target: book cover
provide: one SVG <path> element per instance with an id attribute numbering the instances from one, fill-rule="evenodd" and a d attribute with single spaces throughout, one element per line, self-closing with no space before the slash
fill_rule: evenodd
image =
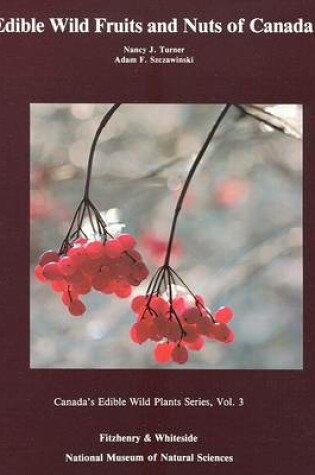
<path id="1" fill-rule="evenodd" d="M 113 2 L 9 2 L 1 1 L 0 28 L 2 291 L 2 338 L 1 471 L 4 475 L 131 474 L 135 473 L 232 474 L 314 474 L 314 328 L 312 314 L 313 250 L 312 202 L 313 198 L 314 56 L 315 10 L 312 2 L 205 1 Z"/>

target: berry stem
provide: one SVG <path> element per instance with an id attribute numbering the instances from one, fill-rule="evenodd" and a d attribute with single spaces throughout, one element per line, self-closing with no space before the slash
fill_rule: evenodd
<path id="1" fill-rule="evenodd" d="M 224 118 L 228 111 L 231 106 L 230 104 L 226 104 L 209 133 L 197 156 L 190 169 L 177 202 L 172 223 L 171 228 L 166 255 L 165 257 L 164 266 L 168 266 L 169 265 L 172 247 L 178 217 L 182 207 L 183 202 L 191 181 L 200 162 L 203 156 L 214 136 L 220 124 Z"/>
<path id="2" fill-rule="evenodd" d="M 121 104 L 117 103 L 110 108 L 101 121 L 97 129 L 90 149 L 87 168 L 87 172 L 83 197 L 79 204 L 78 208 L 76 210 L 68 231 L 63 241 L 58 254 L 62 254 L 66 253 L 71 241 L 76 238 L 81 234 L 87 238 L 86 234 L 83 231 L 82 227 L 84 219 L 87 213 L 94 235 L 97 231 L 101 235 L 113 237 L 106 231 L 106 224 L 98 210 L 89 198 L 89 193 L 94 156 L 97 143 L 100 135 L 103 130 L 115 112 Z"/>
<path id="3" fill-rule="evenodd" d="M 87 173 L 84 192 L 83 200 L 89 200 L 89 190 L 93 163 L 95 150 L 99 136 L 115 112 L 121 104 L 116 102 L 111 108 L 105 115 L 101 121 L 96 131 L 90 150 L 88 162 Z"/>

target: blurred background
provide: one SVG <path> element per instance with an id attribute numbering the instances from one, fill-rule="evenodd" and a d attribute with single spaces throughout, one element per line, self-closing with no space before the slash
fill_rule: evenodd
<path id="1" fill-rule="evenodd" d="M 200 352 L 190 352 L 190 360 L 180 369 L 302 369 L 303 363 L 302 266 L 302 110 L 300 105 L 255 105 L 246 109 L 253 117 L 234 107 L 229 112 L 203 159 L 189 188 L 178 223 L 171 264 L 194 292 L 202 295 L 211 311 L 222 305 L 231 306 L 236 314 L 231 326 L 236 334 L 235 343 L 227 345 L 208 340 Z M 112 104 L 31 104 L 31 196 L 30 200 L 31 238 L 31 368 L 180 368 L 174 364 L 164 366 L 155 364 L 152 354 L 154 342 L 147 342 L 140 346 L 130 341 L 129 330 L 135 319 L 128 300 L 104 295 L 95 291 L 82 298 L 89 309 L 82 318 L 70 317 L 59 296 L 50 287 L 35 280 L 33 271 L 40 254 L 47 249 L 58 249 L 66 233 L 75 210 L 82 197 L 89 149 L 99 122 Z M 107 221 L 135 235 L 141 252 L 152 273 L 163 261 L 175 205 L 184 180 L 193 161 L 222 107 L 214 104 L 126 104 L 119 108 L 100 137 L 95 156 L 91 188 L 91 199 L 105 215 Z M 133 294 L 143 293 L 149 282 L 148 278 Z"/>

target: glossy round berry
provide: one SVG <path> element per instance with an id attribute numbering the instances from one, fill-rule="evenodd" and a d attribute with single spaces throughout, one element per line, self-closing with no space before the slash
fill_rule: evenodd
<path id="1" fill-rule="evenodd" d="M 226 338 L 224 342 L 224 343 L 228 344 L 233 343 L 235 339 L 235 335 L 233 331 L 229 327 L 229 333 Z"/>
<path id="2" fill-rule="evenodd" d="M 159 363 L 168 363 L 171 359 L 171 354 L 173 349 L 173 345 L 167 342 L 162 342 L 164 343 L 158 343 L 155 348 L 154 351 L 154 356 L 155 360 Z"/>
<path id="3" fill-rule="evenodd" d="M 128 234 L 121 234 L 118 238 L 119 241 L 125 251 L 131 251 L 134 247 L 136 245 L 136 241 L 134 237 L 132 235 Z"/>
<path id="4" fill-rule="evenodd" d="M 74 274 L 75 274 L 79 267 L 79 263 L 70 257 L 65 256 L 60 259 L 58 264 L 59 268 L 60 271 L 63 276 L 70 276 Z"/>
<path id="5" fill-rule="evenodd" d="M 123 261 L 122 262 L 120 258 L 116 260 L 115 261 L 111 266 L 111 271 L 114 277 L 118 278 L 116 279 L 121 279 L 125 280 L 128 276 L 130 272 L 130 264 Z"/>
<path id="6" fill-rule="evenodd" d="M 72 302 L 70 301 L 76 300 L 78 297 L 78 293 L 73 290 L 72 290 L 69 288 L 62 292 L 62 301 L 67 307 Z"/>
<path id="7" fill-rule="evenodd" d="M 75 299 L 70 302 L 68 307 L 69 311 L 72 316 L 80 316 L 86 311 L 86 307 L 82 301 L 78 299 Z"/>
<path id="8" fill-rule="evenodd" d="M 198 332 L 196 328 L 195 329 L 192 325 L 188 325 L 184 327 L 184 331 L 185 333 L 183 337 L 184 342 L 191 343 L 192 343 L 198 339 Z"/>
<path id="9" fill-rule="evenodd" d="M 87 239 L 82 237 L 77 238 L 74 242 L 74 245 L 80 245 L 82 246 L 87 243 Z"/>
<path id="10" fill-rule="evenodd" d="M 177 321 L 173 318 L 172 320 L 169 320 L 169 322 L 165 335 L 169 340 L 176 342 L 180 340 L 182 332 L 181 333 L 181 329 Z"/>
<path id="11" fill-rule="evenodd" d="M 183 364 L 187 362 L 188 358 L 188 353 L 187 349 L 184 346 L 180 345 L 176 345 L 173 349 L 171 353 L 171 357 L 173 361 L 179 364 Z"/>
<path id="12" fill-rule="evenodd" d="M 228 323 L 232 320 L 233 316 L 233 312 L 231 308 L 227 307 L 220 307 L 215 313 L 214 317 L 217 322 L 224 323 Z"/>
<path id="13" fill-rule="evenodd" d="M 164 336 L 169 332 L 170 321 L 166 318 L 165 317 L 165 316 L 160 315 L 156 317 L 154 317 L 153 321 L 153 325 L 154 325 L 159 335 Z"/>
<path id="14" fill-rule="evenodd" d="M 149 273 L 149 272 L 146 266 L 143 262 L 137 262 L 133 265 L 132 269 L 132 273 L 135 278 L 137 278 L 141 279 L 141 281 L 146 279 L 148 277 Z"/>
<path id="15" fill-rule="evenodd" d="M 188 342 L 187 344 L 190 350 L 196 351 L 200 351 L 203 348 L 204 344 L 204 340 L 202 336 L 200 335 L 198 335 L 197 339 L 196 339 L 192 342 Z"/>
<path id="16" fill-rule="evenodd" d="M 39 265 L 42 266 L 42 267 L 51 262 L 58 262 L 59 257 L 58 253 L 52 250 L 48 250 L 41 255 L 39 261 Z"/>
<path id="17" fill-rule="evenodd" d="M 131 303 L 131 307 L 134 312 L 138 313 L 142 313 L 146 304 L 146 297 L 142 295 L 141 295 L 134 297 Z"/>
<path id="18" fill-rule="evenodd" d="M 122 281 L 119 281 L 115 283 L 114 291 L 117 296 L 121 298 L 128 298 L 131 294 L 132 290 L 130 284 L 126 283 Z"/>
<path id="19" fill-rule="evenodd" d="M 211 319 L 207 316 L 204 316 L 198 321 L 197 326 L 199 333 L 203 335 L 208 336 L 210 335 L 214 327 L 214 324 Z"/>
<path id="20" fill-rule="evenodd" d="M 143 343 L 148 339 L 149 335 L 149 325 L 147 321 L 143 319 L 133 325 L 131 329 L 131 337 L 133 341 L 139 344 Z"/>
<path id="21" fill-rule="evenodd" d="M 112 259 L 115 259 L 119 257 L 123 251 L 123 248 L 121 244 L 117 239 L 113 239 L 106 242 L 105 251 L 107 256 Z"/>
<path id="22" fill-rule="evenodd" d="M 41 282 L 47 282 L 47 278 L 43 275 L 43 267 L 39 265 L 37 265 L 34 270 L 34 273 L 37 279 Z"/>
<path id="23" fill-rule="evenodd" d="M 98 241 L 92 241 L 94 242 L 89 242 L 86 246 L 85 251 L 87 255 L 90 259 L 97 259 L 101 257 L 103 255 L 105 246 L 104 246 L 102 242 Z"/>
<path id="24" fill-rule="evenodd" d="M 79 294 L 83 295 L 88 294 L 91 290 L 92 287 L 90 282 L 86 280 L 86 281 L 79 283 L 72 283 L 70 287 L 72 291 L 74 291 Z"/>
<path id="25" fill-rule="evenodd" d="M 51 288 L 56 292 L 61 292 L 67 289 L 68 284 L 63 280 L 58 280 L 56 281 L 52 281 L 51 284 Z"/>
<path id="26" fill-rule="evenodd" d="M 192 308 L 188 308 L 183 312 L 182 317 L 185 322 L 189 324 L 193 324 L 199 321 L 201 317 L 200 311 L 195 307 L 190 307 Z"/>
<path id="27" fill-rule="evenodd" d="M 177 314 L 178 316 L 182 316 L 183 313 L 186 308 L 186 303 L 184 299 L 185 298 L 180 297 L 176 297 L 173 302 L 173 306 L 174 310 Z"/>
<path id="28" fill-rule="evenodd" d="M 150 301 L 150 307 L 157 315 L 161 315 L 164 316 L 169 310 L 169 303 L 161 297 L 153 297 Z"/>
<path id="29" fill-rule="evenodd" d="M 92 275 L 96 273 L 100 270 L 101 264 L 99 260 L 100 259 L 91 259 L 91 258 L 87 256 L 87 257 L 82 263 L 80 266 L 81 270 L 85 273 L 89 275 Z"/>
<path id="30" fill-rule="evenodd" d="M 217 340 L 222 342 L 226 342 L 229 339 L 231 330 L 229 328 L 225 323 L 215 323 L 215 324 L 212 331 L 213 331 L 214 337 Z"/>
<path id="31" fill-rule="evenodd" d="M 131 340 L 135 343 L 136 343 L 140 344 L 139 340 L 138 335 L 136 324 L 135 325 L 134 323 L 130 329 L 130 334 Z"/>
<path id="32" fill-rule="evenodd" d="M 162 340 L 163 338 L 163 336 L 155 324 L 155 321 L 152 321 L 149 326 L 148 329 L 148 336 L 151 341 L 157 342 Z"/>
<path id="33" fill-rule="evenodd" d="M 129 250 L 128 255 L 133 261 L 138 262 L 138 261 L 140 262 L 142 261 L 142 257 L 140 253 L 134 249 L 130 251 Z"/>
<path id="34" fill-rule="evenodd" d="M 139 286 L 141 283 L 141 279 L 135 277 L 131 274 L 129 274 L 127 278 L 127 280 L 130 284 L 131 285 L 135 287 Z"/>
<path id="35" fill-rule="evenodd" d="M 113 284 L 113 282 L 109 281 L 105 283 L 104 283 L 101 289 L 101 292 L 108 295 L 114 293 L 115 288 Z"/>
<path id="36" fill-rule="evenodd" d="M 71 248 L 70 248 L 67 253 L 68 257 L 71 257 L 73 261 L 75 261 L 80 265 L 87 259 L 87 255 L 84 248 L 81 246 L 75 246 Z"/>
<path id="37" fill-rule="evenodd" d="M 43 269 L 42 273 L 45 278 L 49 280 L 61 280 L 64 278 L 63 277 L 60 271 L 59 266 L 56 262 L 50 262 L 43 267 Z"/>

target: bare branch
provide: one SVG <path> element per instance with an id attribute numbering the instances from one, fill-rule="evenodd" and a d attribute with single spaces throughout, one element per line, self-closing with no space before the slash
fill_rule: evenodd
<path id="1" fill-rule="evenodd" d="M 234 106 L 245 114 L 274 129 L 286 135 L 293 137 L 297 139 L 301 139 L 301 134 L 294 126 L 284 119 L 273 114 L 261 107 L 250 104 L 251 105 L 246 105 L 234 104 Z"/>

